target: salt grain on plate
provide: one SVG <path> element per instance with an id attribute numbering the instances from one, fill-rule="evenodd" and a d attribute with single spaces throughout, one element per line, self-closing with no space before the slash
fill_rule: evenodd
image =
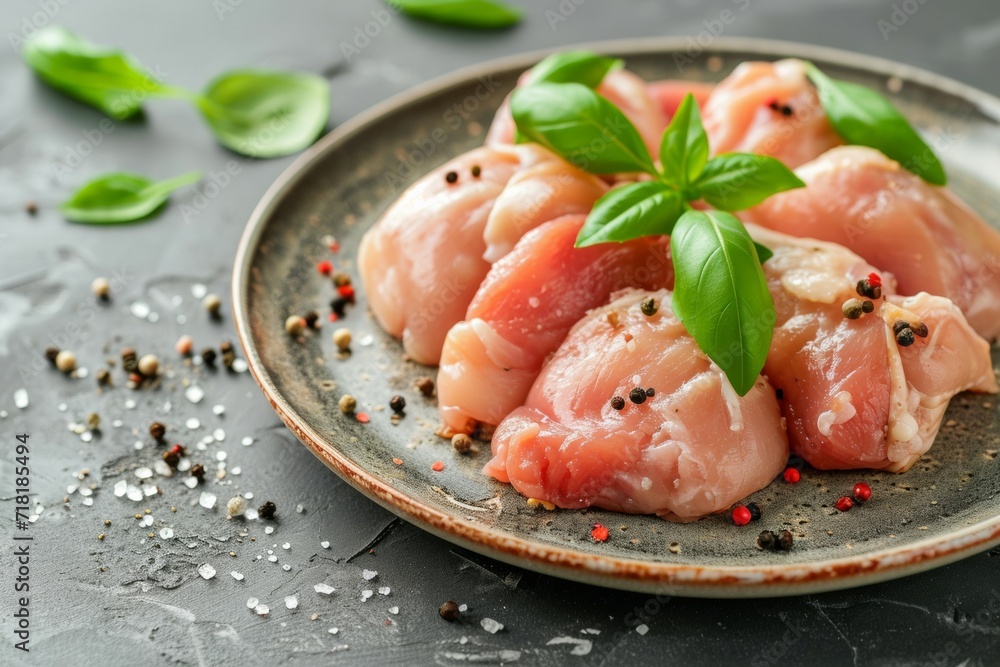
<path id="1" fill-rule="evenodd" d="M 250 446 L 254 443 L 254 439 L 251 436 L 247 436 L 243 438 L 241 442 L 243 446 Z"/>
<path id="2" fill-rule="evenodd" d="M 29 406 L 29 396 L 25 388 L 19 388 L 14 393 L 13 397 L 15 406 L 21 410 Z"/>
<path id="3" fill-rule="evenodd" d="M 278 558 L 276 555 L 270 555 L 267 559 L 271 562 L 277 562 Z"/>
<path id="4" fill-rule="evenodd" d="M 122 497 L 126 495 L 128 485 L 125 480 L 121 480 L 116 482 L 113 488 L 113 492 L 116 497 Z"/>
<path id="5" fill-rule="evenodd" d="M 136 317 L 140 319 L 146 319 L 149 315 L 151 311 L 149 305 L 141 301 L 135 301 L 130 307 L 130 312 Z"/>
<path id="6" fill-rule="evenodd" d="M 214 415 L 220 416 L 225 413 L 225 406 L 221 404 L 213 405 L 212 411 Z"/>
<path id="7" fill-rule="evenodd" d="M 216 574 L 215 568 L 211 565 L 206 563 L 198 567 L 198 572 L 203 579 L 208 580 L 212 579 Z"/>
<path id="8" fill-rule="evenodd" d="M 80 495 L 85 496 L 83 497 L 88 497 L 93 495 L 93 490 L 90 488 L 85 486 L 81 488 L 80 489 Z"/>
<path id="9" fill-rule="evenodd" d="M 389 587 L 381 587 L 377 590 L 380 595 L 387 596 L 389 595 L 391 591 Z"/>
<path id="10" fill-rule="evenodd" d="M 191 489 L 197 488 L 199 482 L 198 478 L 194 477 L 195 476 L 191 476 L 184 479 L 183 482 L 184 485 Z"/>
<path id="11" fill-rule="evenodd" d="M 266 526 L 264 530 L 265 534 L 273 534 L 274 530 L 274 526 Z"/>
<path id="12" fill-rule="evenodd" d="M 148 514 L 143 516 L 141 523 L 142 526 L 147 527 L 152 526 L 154 519 L 152 515 Z"/>
<path id="13" fill-rule="evenodd" d="M 158 460 L 154 463 L 153 470 L 161 476 L 168 477 L 173 477 L 173 470 L 164 460 Z M 178 471 L 180 468 L 178 465 Z"/>
<path id="14" fill-rule="evenodd" d="M 264 604 L 258 604 L 254 609 L 255 613 L 260 616 L 267 616 L 270 610 L 268 606 Z"/>
<path id="15" fill-rule="evenodd" d="M 138 487 L 132 485 L 128 485 L 126 492 L 126 496 L 131 500 L 137 502 L 143 500 L 143 494 L 142 490 Z"/>
<path id="16" fill-rule="evenodd" d="M 237 358 L 232 365 L 232 370 L 237 373 L 243 373 L 248 370 L 248 366 L 245 360 Z"/>
<path id="17" fill-rule="evenodd" d="M 246 606 L 251 609 L 255 608 L 259 603 L 259 602 L 258 598 L 252 597 L 247 600 Z"/>
<path id="18" fill-rule="evenodd" d="M 397 606 L 393 606 L 388 609 L 389 614 L 398 615 L 399 613 L 399 607 Z"/>
<path id="19" fill-rule="evenodd" d="M 321 547 L 325 549 L 329 549 L 330 547 L 330 542 L 328 541 L 322 541 L 320 544 Z"/>
<path id="20" fill-rule="evenodd" d="M 245 575 L 241 573 L 236 571 L 231 571 L 231 575 L 235 580 L 240 581 L 244 580 L 245 576 Z"/>
<path id="21" fill-rule="evenodd" d="M 66 412 L 69 406 L 65 403 L 60 403 L 57 407 L 58 411 L 62 412 Z"/>
<path id="22" fill-rule="evenodd" d="M 213 431 L 213 435 L 216 441 L 222 442 L 221 441 L 225 440 L 226 434 L 223 428 L 218 428 Z"/>
<path id="23" fill-rule="evenodd" d="M 227 453 L 224 451 L 221 451 L 217 452 L 216 457 L 217 461 L 225 461 L 227 458 Z"/>
<path id="24" fill-rule="evenodd" d="M 373 591 L 369 589 L 366 589 L 361 591 L 361 597 L 362 601 L 366 601 L 374 595 Z"/>
<path id="25" fill-rule="evenodd" d="M 332 586 L 325 583 L 322 583 L 314 585 L 314 592 L 325 595 L 331 595 L 336 589 Z"/>
<path id="26" fill-rule="evenodd" d="M 197 385 L 190 385 L 185 391 L 185 396 L 189 402 L 195 404 L 199 403 L 203 399 L 205 394 L 203 389 Z"/>
<path id="27" fill-rule="evenodd" d="M 80 437 L 83 442 L 88 443 L 92 441 L 93 440 L 93 436 L 91 432 L 88 431 L 81 434 Z"/>
<path id="28" fill-rule="evenodd" d="M 123 421 L 119 419 L 116 419 L 112 421 L 112 426 L 115 428 L 119 428 L 123 426 Z"/>
<path id="29" fill-rule="evenodd" d="M 138 478 L 143 479 L 147 479 L 153 476 L 153 470 L 148 467 L 141 467 L 135 470 L 135 474 Z"/>
<path id="30" fill-rule="evenodd" d="M 338 634 L 339 630 L 340 629 L 336 627 L 332 627 L 328 629 L 328 633 L 334 635 Z"/>
<path id="31" fill-rule="evenodd" d="M 159 534 L 161 539 L 172 539 L 174 536 L 174 530 L 168 527 L 165 527 L 160 530 Z"/>
<path id="32" fill-rule="evenodd" d="M 144 447 L 144 443 L 141 441 L 136 441 L 134 444 L 134 449 L 138 450 L 142 450 Z"/>
<path id="33" fill-rule="evenodd" d="M 283 570 L 287 572 L 290 571 L 291 567 L 289 564 L 283 564 L 282 567 Z"/>
<path id="34" fill-rule="evenodd" d="M 284 598 L 285 605 L 287 609 L 296 609 L 298 606 L 298 599 L 296 595 L 291 595 Z"/>
<path id="35" fill-rule="evenodd" d="M 378 572 L 373 570 L 363 569 L 362 574 L 363 580 L 370 581 L 375 578 L 378 574 Z"/>
<path id="36" fill-rule="evenodd" d="M 504 625 L 495 620 L 488 617 L 484 617 L 480 622 L 483 629 L 492 634 L 495 634 L 504 628 Z"/>
<path id="37" fill-rule="evenodd" d="M 468 605 L 466 604 L 461 604 L 458 609 L 462 613 L 466 612 L 468 609 Z"/>
<path id="38" fill-rule="evenodd" d="M 648 631 L 649 630 L 648 626 L 644 624 L 639 624 L 641 625 L 636 626 L 635 631 L 640 635 L 645 635 Z"/>
<path id="39" fill-rule="evenodd" d="M 83 505 L 89 507 L 93 505 L 94 501 L 92 498 L 85 498 L 82 502 Z"/>
<path id="40" fill-rule="evenodd" d="M 302 504 L 298 504 L 295 509 L 296 513 L 300 513 L 299 514 L 303 513 L 305 508 Z"/>
<path id="41" fill-rule="evenodd" d="M 249 521 L 256 521 L 259 517 L 258 511 L 255 509 L 249 508 L 246 509 L 244 514 L 245 518 Z M 249 499 L 250 494 L 247 494 L 247 498 Z"/>
<path id="42" fill-rule="evenodd" d="M 198 283 L 194 283 L 191 287 L 191 293 L 194 298 L 199 299 L 203 299 L 207 294 L 207 288 L 204 284 Z"/>
<path id="43" fill-rule="evenodd" d="M 202 492 L 202 493 L 199 499 L 199 503 L 203 508 L 210 509 L 214 508 L 216 504 L 217 498 L 214 494 L 207 492 Z"/>
<path id="44" fill-rule="evenodd" d="M 158 494 L 158 489 L 155 485 L 149 484 L 143 484 L 141 488 L 144 497 L 150 497 Z"/>
<path id="45" fill-rule="evenodd" d="M 282 544 L 282 548 L 286 550 L 290 549 L 290 543 L 286 542 L 287 543 Z"/>
<path id="46" fill-rule="evenodd" d="M 194 430 L 199 429 L 201 425 L 200 421 L 196 418 L 192 417 L 185 422 L 185 426 L 190 430 Z"/>
<path id="47" fill-rule="evenodd" d="M 135 408 L 137 404 L 136 405 L 136 401 L 129 399 L 125 401 L 124 406 L 125 408 L 130 410 Z"/>
<path id="48" fill-rule="evenodd" d="M 242 471 L 241 472 L 241 467 L 238 466 L 231 469 L 230 472 L 233 475 L 240 475 Z"/>

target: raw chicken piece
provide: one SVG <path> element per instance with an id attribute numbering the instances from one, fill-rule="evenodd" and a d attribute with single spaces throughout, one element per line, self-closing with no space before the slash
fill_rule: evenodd
<path id="1" fill-rule="evenodd" d="M 636 128 L 644 140 L 652 155 L 658 155 L 660 140 L 667 121 L 657 101 L 653 99 L 647 90 L 645 81 L 633 73 L 626 70 L 617 70 L 608 73 L 596 90 L 600 94 L 620 109 Z M 486 138 L 486 145 L 508 144 L 513 143 L 516 127 L 511 115 L 508 97 L 502 104 L 496 115 Z M 524 85 L 530 80 L 531 69 L 520 77 L 518 85 Z"/>
<path id="2" fill-rule="evenodd" d="M 808 187 L 779 194 L 755 208 L 741 214 L 742 218 L 778 231 L 842 244 L 868 261 L 894 274 L 901 294 L 913 294 L 922 291 L 947 297 L 956 303 L 978 334 L 992 340 L 1000 334 L 1000 233 L 988 226 L 978 215 L 943 188 L 931 186 L 879 152 L 869 148 L 852 146 L 834 149 L 795 171 Z"/>
<path id="3" fill-rule="evenodd" d="M 988 344 L 971 329 L 960 312 L 949 300 L 923 293 L 909 298 L 893 295 L 892 275 L 880 273 L 884 298 L 877 301 L 874 312 L 853 320 L 844 317 L 843 302 L 857 297 L 857 282 L 877 270 L 843 247 L 810 239 L 799 239 L 747 225 L 754 239 L 775 251 L 764 267 L 778 317 L 764 373 L 780 392 L 792 450 L 818 469 L 870 468 L 904 472 L 931 447 L 950 397 L 964 390 L 997 392 Z M 900 321 L 927 324 L 928 338 L 917 337 L 909 348 L 897 345 L 892 325 Z"/>
<path id="4" fill-rule="evenodd" d="M 437 383 L 440 411 L 446 426 L 457 432 L 471 432 L 478 421 L 495 425 L 524 401 L 547 356 L 561 344 L 569 330 L 591 309 L 607 302 L 612 292 L 626 287 L 659 288 L 672 285 L 672 270 L 667 237 L 645 238 L 621 244 L 604 244 L 583 248 L 572 247 L 586 216 L 576 215 L 553 220 L 526 234 L 511 252 L 493 266 L 469 307 L 466 320 L 453 326 L 445 341 Z"/>
<path id="5" fill-rule="evenodd" d="M 785 466 L 788 453 L 787 440 L 774 391 L 762 377 L 744 398 L 738 397 L 721 371 L 705 357 L 671 311 L 671 292 L 634 290 L 581 320 L 545 367 L 532 388 L 525 405 L 504 419 L 492 437 L 493 458 L 483 471 L 501 481 L 510 482 L 522 495 L 548 501 L 565 508 L 599 507 L 631 513 L 655 513 L 673 520 L 690 520 L 725 509 L 747 495 L 766 486 Z M 655 394 L 639 406 L 628 400 L 629 391 L 638 386 L 655 389 Z M 660 307 L 651 318 L 641 313 L 640 302 L 653 296 Z M 612 396 L 627 397 L 621 412 L 611 406 Z"/>
<path id="6" fill-rule="evenodd" d="M 708 83 L 693 81 L 667 79 L 647 83 L 647 92 L 650 97 L 657 102 L 667 119 L 671 119 L 676 112 L 686 95 L 690 93 L 694 96 L 699 108 L 703 109 L 716 85 Z"/>
<path id="7" fill-rule="evenodd" d="M 359 248 L 358 265 L 371 307 L 383 329 L 402 340 L 408 355 L 419 363 L 437 365 L 444 339 L 451 326 L 462 319 L 471 300 L 489 269 L 485 231 L 489 228 L 491 258 L 500 258 L 521 234 L 556 215 L 588 212 L 606 187 L 594 177 L 579 170 L 540 146 L 529 144 L 517 146 L 482 147 L 469 152 L 432 171 L 403 193 L 363 238 Z M 531 173 L 531 182 L 512 179 L 519 170 Z M 446 176 L 450 171 L 459 175 L 455 183 L 447 183 Z M 481 176 L 471 176 L 473 165 L 481 168 Z M 502 194 L 510 183 L 514 188 L 510 197 Z"/>
<path id="8" fill-rule="evenodd" d="M 775 62 L 743 62 L 725 79 L 717 85 L 703 107 L 703 119 L 713 154 L 738 151 L 768 155 L 776 158 L 793 168 L 815 158 L 831 148 L 843 143 L 827 120 L 815 90 L 806 77 L 804 64 L 797 60 L 782 60 Z M 781 110 L 787 107 L 790 115 Z"/>

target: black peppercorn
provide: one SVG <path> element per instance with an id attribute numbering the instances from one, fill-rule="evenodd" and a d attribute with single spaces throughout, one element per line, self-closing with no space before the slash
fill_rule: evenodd
<path id="1" fill-rule="evenodd" d="M 60 349 L 56 347 L 52 346 L 46 348 L 44 353 L 45 357 L 49 362 L 54 364 L 59 353 Z"/>
<path id="2" fill-rule="evenodd" d="M 861 303 L 863 313 L 870 313 L 874 311 L 874 304 L 871 300 L 866 300 Z"/>
<path id="3" fill-rule="evenodd" d="M 111 376 L 110 372 L 106 369 L 103 368 L 98 370 L 95 377 L 98 385 L 105 386 L 111 384 Z"/>
<path id="4" fill-rule="evenodd" d="M 648 388 L 644 391 L 647 397 L 651 397 L 655 396 L 655 389 L 653 388 Z"/>
<path id="5" fill-rule="evenodd" d="M 629 398 L 633 403 L 637 404 L 641 404 L 645 402 L 647 397 L 645 390 L 641 388 L 637 387 L 631 390 L 629 394 Z"/>
<path id="6" fill-rule="evenodd" d="M 759 504 L 755 502 L 750 502 L 746 506 L 750 512 L 752 522 L 760 519 L 763 513 L 761 508 Z"/>
<path id="7" fill-rule="evenodd" d="M 899 346 L 903 347 L 907 347 L 911 345 L 915 342 L 915 338 L 913 330 L 907 327 L 900 330 L 896 335 L 896 341 Z"/>
<path id="8" fill-rule="evenodd" d="M 124 371 L 128 373 L 134 373 L 138 372 L 138 360 L 136 351 L 133 348 L 127 347 L 121 351 L 122 366 Z"/>
<path id="9" fill-rule="evenodd" d="M 901 321 L 896 321 L 893 325 L 893 330 L 894 334 L 899 334 L 902 330 L 906 329 L 911 328 L 910 323 L 905 321 L 899 320 Z"/>
<path id="10" fill-rule="evenodd" d="M 478 165 L 474 165 L 471 169 L 471 175 L 475 178 L 476 178 L 480 177 L 481 173 L 481 167 Z"/>
<path id="11" fill-rule="evenodd" d="M 349 299 L 342 297 L 338 297 L 330 302 L 331 311 L 339 318 L 345 317 L 346 306 L 350 303 Z"/>
<path id="12" fill-rule="evenodd" d="M 217 354 L 214 349 L 210 348 L 205 348 L 201 353 L 202 359 L 205 365 L 210 366 L 214 366 L 217 356 Z"/>
<path id="13" fill-rule="evenodd" d="M 775 549 L 779 540 L 773 531 L 767 530 L 763 530 L 759 535 L 757 539 L 757 544 L 761 549 L 769 551 Z"/>
<path id="14" fill-rule="evenodd" d="M 918 322 L 912 325 L 911 328 L 916 336 L 924 338 L 928 336 L 929 332 L 927 325 L 923 322 Z"/>
<path id="15" fill-rule="evenodd" d="M 175 468 L 178 464 L 181 458 L 181 454 L 173 449 L 169 449 L 163 453 L 163 459 L 171 468 Z"/>
<path id="16" fill-rule="evenodd" d="M 269 519 L 273 518 L 276 512 L 276 506 L 274 502 L 270 501 L 265 501 L 258 509 L 258 514 L 261 519 Z"/>
<path id="17" fill-rule="evenodd" d="M 649 316 L 655 315 L 658 309 L 655 299 L 651 297 L 642 301 L 641 306 L 641 311 L 644 315 Z"/>
<path id="18" fill-rule="evenodd" d="M 332 280 L 335 287 L 339 287 L 349 285 L 351 285 L 352 281 L 350 277 L 347 273 L 340 271 L 335 271 L 332 277 Z"/>
<path id="19" fill-rule="evenodd" d="M 784 399 L 784 394 L 783 389 L 779 388 L 778 387 L 775 391 L 776 398 L 780 401 Z"/>
<path id="20" fill-rule="evenodd" d="M 236 358 L 232 343 L 229 341 L 224 341 L 220 346 L 220 350 L 223 364 L 227 369 L 231 369 Z"/>
<path id="21" fill-rule="evenodd" d="M 303 318 L 305 321 L 308 328 L 313 329 L 317 329 L 317 323 L 319 319 L 319 314 L 314 310 L 313 310 L 306 313 Z"/>
<path id="22" fill-rule="evenodd" d="M 445 177 L 447 183 L 452 184 L 456 183 L 458 179 L 458 173 L 454 171 L 449 171 Z"/>
<path id="23" fill-rule="evenodd" d="M 155 420 L 149 427 L 149 432 L 152 438 L 157 441 L 161 441 L 166 433 L 166 429 L 165 425 Z"/>
<path id="24" fill-rule="evenodd" d="M 451 600 L 446 600 L 439 608 L 439 615 L 444 619 L 448 621 L 455 621 L 459 619 L 460 614 L 458 604 Z"/>
<path id="25" fill-rule="evenodd" d="M 190 475 L 196 478 L 200 481 L 205 477 L 206 472 L 204 466 L 200 463 L 194 463 L 190 469 Z"/>
<path id="26" fill-rule="evenodd" d="M 389 404 L 394 413 L 399 414 L 403 414 L 406 404 L 405 398 L 401 396 L 397 395 L 391 398 Z"/>
<path id="27" fill-rule="evenodd" d="M 620 396 L 613 396 L 610 403 L 612 408 L 619 411 L 625 408 L 625 399 Z"/>
<path id="28" fill-rule="evenodd" d="M 429 398 L 433 397 L 435 389 L 434 381 L 430 377 L 424 376 L 417 379 L 415 383 L 416 388 L 420 391 L 422 395 Z"/>
<path id="29" fill-rule="evenodd" d="M 780 550 L 789 551 L 793 546 L 793 536 L 791 532 L 787 530 L 782 530 L 778 537 L 778 545 Z"/>
<path id="30" fill-rule="evenodd" d="M 881 286 L 876 285 L 872 285 L 868 278 L 866 278 L 858 281 L 856 288 L 858 294 L 869 299 L 877 299 L 881 297 Z"/>

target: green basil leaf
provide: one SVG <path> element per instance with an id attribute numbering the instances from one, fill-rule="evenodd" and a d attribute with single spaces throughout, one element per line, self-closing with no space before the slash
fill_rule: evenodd
<path id="1" fill-rule="evenodd" d="M 701 198 L 719 210 L 738 211 L 754 206 L 776 193 L 801 187 L 805 185 L 790 169 L 777 159 L 766 156 L 741 153 L 727 153 L 715 157 L 708 161 L 702 173 L 693 186 Z"/>
<path id="2" fill-rule="evenodd" d="M 664 183 L 657 181 L 647 181 L 626 185 L 609 191 L 596 202 L 576 240 L 575 247 L 584 247 L 607 242 L 622 242 L 645 236 L 669 234 L 683 210 L 684 203 L 679 193 Z"/>
<path id="3" fill-rule="evenodd" d="M 641 136 L 625 115 L 610 102 L 582 84 L 572 83 L 541 83 L 517 88 L 511 96 L 511 110 L 518 130 L 529 139 L 546 147 L 581 168 L 596 174 L 643 171 L 652 174 L 657 173 Z"/>
<path id="4" fill-rule="evenodd" d="M 586 51 L 572 51 L 553 54 L 545 58 L 532 68 L 528 77 L 529 83 L 579 83 L 590 88 L 596 88 L 609 72 L 623 67 L 623 60 L 606 57 Z"/>
<path id="5" fill-rule="evenodd" d="M 325 128 L 330 113 L 329 86 L 325 79 L 310 74 L 248 70 L 239 70 L 229 72 L 215 79 L 195 101 L 219 142 L 224 146 L 240 154 L 261 158 L 278 157 L 298 152 L 311 145 Z"/>
<path id="6" fill-rule="evenodd" d="M 743 396 L 754 386 L 763 367 L 769 348 L 776 316 L 775 309 L 753 241 L 739 220 L 726 212 L 688 210 L 677 222 L 671 236 L 671 250 L 675 272 L 673 303 L 674 310 L 703 352 L 721 368 L 738 394 Z"/>
<path id="7" fill-rule="evenodd" d="M 693 95 L 687 94 L 682 102 L 662 137 L 660 150 L 661 172 L 666 181 L 682 189 L 686 189 L 699 178 L 708 160 L 709 148 L 708 138 L 702 123 L 699 109 Z"/>
<path id="8" fill-rule="evenodd" d="M 505 3 L 494 0 L 387 0 L 388 4 L 413 17 L 443 24 L 482 29 L 508 27 L 521 21 L 521 11 Z"/>
<path id="9" fill-rule="evenodd" d="M 932 150 L 903 116 L 886 97 L 867 87 L 830 78 L 810 63 L 806 72 L 815 86 L 826 115 L 839 135 L 848 143 L 866 146 L 877 149 L 929 183 L 944 186 L 947 182 L 947 177 L 942 164 Z"/>
<path id="10" fill-rule="evenodd" d="M 124 223 L 139 220 L 155 212 L 168 200 L 170 192 L 195 182 L 201 178 L 201 174 L 197 172 L 188 173 L 162 182 L 154 182 L 140 175 L 120 172 L 102 175 L 85 184 L 68 200 L 60 206 L 60 211 L 66 219 L 74 222 L 94 224 L 105 224 Z"/>
<path id="11" fill-rule="evenodd" d="M 769 259 L 773 256 L 773 251 L 769 248 L 755 241 L 754 240 L 754 245 L 757 252 L 758 258 L 760 263 L 763 264 Z"/>
<path id="12" fill-rule="evenodd" d="M 51 26 L 41 30 L 25 43 L 22 53 L 24 60 L 44 81 L 63 92 L 122 121 L 138 113 L 145 99 L 164 86 L 146 71 L 142 64 L 121 51 L 92 44 L 61 27 Z"/>

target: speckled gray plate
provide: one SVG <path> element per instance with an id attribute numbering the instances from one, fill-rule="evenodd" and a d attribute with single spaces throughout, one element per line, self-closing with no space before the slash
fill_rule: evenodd
<path id="1" fill-rule="evenodd" d="M 434 372 L 404 360 L 400 345 L 380 331 L 367 310 L 363 290 L 344 323 L 354 331 L 353 356 L 339 360 L 325 320 L 322 332 L 295 343 L 283 330 L 285 317 L 315 309 L 327 314 L 333 287 L 313 267 L 328 255 L 320 238 L 333 233 L 342 243 L 337 266 L 351 272 L 359 238 L 406 186 L 440 163 L 481 143 L 494 112 L 521 72 L 545 54 L 534 53 L 464 70 L 387 101 L 336 129 L 298 159 L 268 191 L 250 219 L 237 256 L 233 286 L 236 320 L 251 370 L 280 417 L 320 459 L 359 490 L 407 520 L 467 548 L 535 571 L 616 588 L 705 597 L 777 596 L 849 587 L 905 575 L 941 565 L 1000 543 L 999 415 L 990 398 L 966 394 L 954 400 L 932 452 L 906 474 L 806 472 L 797 486 L 776 482 L 752 497 L 766 509 L 763 521 L 739 529 L 718 515 L 685 525 L 598 510 L 550 512 L 527 507 L 522 496 L 478 472 L 489 452 L 463 457 L 432 432 L 437 423 L 435 403 L 411 388 L 416 377 Z M 1000 223 L 1000 170 L 981 167 L 1000 164 L 1000 100 L 955 82 L 897 64 L 826 49 L 774 42 L 720 39 L 678 73 L 674 53 L 688 54 L 688 40 L 664 39 L 595 44 L 584 47 L 626 58 L 629 67 L 643 76 L 719 80 L 743 59 L 810 58 L 831 74 L 885 91 L 890 76 L 903 84 L 893 99 L 916 124 L 936 138 L 956 191 L 995 224 Z M 796 543 L 792 552 L 764 553 L 753 546 L 762 528 L 792 530 Z M 875 500 L 846 514 L 835 511 L 832 503 L 861 479 L 871 482 Z M 364 425 L 340 414 L 336 400 L 346 391 L 356 396 L 372 421 Z M 408 398 L 407 417 L 394 426 L 384 405 L 397 392 Z M 589 532 L 596 521 L 612 529 L 607 543 L 594 543 Z M 430 468 L 438 459 L 447 465 L 441 473 Z"/>

